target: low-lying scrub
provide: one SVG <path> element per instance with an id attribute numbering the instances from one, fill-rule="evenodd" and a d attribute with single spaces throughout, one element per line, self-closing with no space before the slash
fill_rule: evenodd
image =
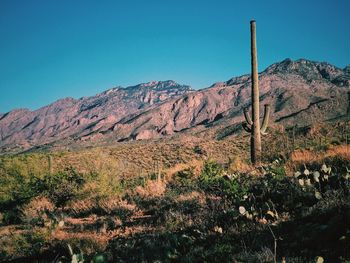
<path id="1" fill-rule="evenodd" d="M 329 262 L 345 262 L 350 259 L 350 175 L 348 158 L 329 157 L 317 162 L 302 163 L 296 162 L 292 165 L 281 158 L 255 169 L 233 170 L 231 165 L 224 166 L 210 159 L 205 161 L 198 173 L 198 168 L 189 165 L 175 171 L 171 177 L 160 172 L 141 177 L 110 179 L 105 174 L 91 173 L 79 173 L 73 168 L 46 174 L 22 174 L 19 169 L 1 169 L 1 199 L 0 256 L 2 261 L 25 262 L 209 262 L 275 262 L 285 260 L 289 262 L 315 262 L 318 256 Z"/>

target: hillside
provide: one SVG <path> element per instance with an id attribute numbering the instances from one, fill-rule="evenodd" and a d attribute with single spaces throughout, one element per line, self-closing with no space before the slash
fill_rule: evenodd
<path id="1" fill-rule="evenodd" d="M 2 151 L 10 150 L 14 148 L 28 149 L 32 147 L 48 144 L 58 144 L 64 141 L 68 144 L 77 143 L 82 143 L 116 142 L 134 140 L 154 139 L 190 131 L 193 134 L 199 131 L 209 130 L 215 127 L 224 128 L 243 121 L 242 109 L 250 105 L 250 75 L 238 76 L 225 82 L 217 83 L 210 87 L 202 90 L 194 91 L 187 86 L 180 85 L 172 81 L 162 82 L 152 82 L 131 87 L 112 89 L 92 97 L 77 99 L 67 98 L 35 111 L 31 111 L 24 109 L 15 110 L 0 116 L 0 130 Z M 325 120 L 332 120 L 341 118 L 347 114 L 349 106 L 348 92 L 350 87 L 350 79 L 349 66 L 342 70 L 326 62 L 315 62 L 303 59 L 295 61 L 287 59 L 270 66 L 259 74 L 260 84 L 260 95 L 261 105 L 268 103 L 272 106 L 272 122 L 286 126 L 298 124 L 302 126 Z"/>
<path id="2" fill-rule="evenodd" d="M 0 146 L 5 147 L 26 149 L 36 145 L 40 145 L 67 138 L 80 138 L 97 131 L 104 127 L 119 121 L 124 117 L 137 112 L 143 111 L 170 98 L 179 96 L 185 93 L 191 92 L 191 87 L 178 84 L 172 81 L 154 81 L 125 88 L 119 87 L 111 89 L 91 97 L 83 97 L 79 99 L 67 98 L 59 100 L 49 105 L 34 111 L 26 109 L 20 109 L 14 110 L 5 114 L 0 117 L 0 131 L 1 137 Z"/>
<path id="3" fill-rule="evenodd" d="M 343 128 L 349 127 L 349 122 L 340 121 L 333 123 L 324 123 L 312 126 L 312 132 L 305 132 L 303 128 L 298 128 L 294 135 L 274 130 L 263 140 L 264 162 L 260 167 L 253 167 L 248 160 L 249 148 L 249 135 L 229 136 L 221 140 L 191 138 L 175 140 L 138 141 L 118 144 L 110 147 L 98 147 L 74 151 L 45 152 L 0 156 L 0 197 L 0 262 L 74 262 L 78 258 L 80 262 L 299 262 L 349 262 L 350 220 L 350 153 L 347 139 L 349 135 L 344 136 Z"/>
<path id="4" fill-rule="evenodd" d="M 260 96 L 261 104 L 269 103 L 272 107 L 272 118 L 274 122 L 286 125 L 292 125 L 297 123 L 302 126 L 318 121 L 338 118 L 346 114 L 348 106 L 347 92 L 350 86 L 350 74 L 327 63 L 318 63 L 305 60 L 292 61 L 288 59 L 269 67 L 260 74 Z M 234 124 L 243 120 L 242 109 L 250 105 L 250 76 L 246 75 L 231 79 L 223 83 L 216 84 L 209 88 L 181 96 L 180 98 L 175 98 L 163 104 L 116 123 L 113 127 L 113 133 L 117 138 L 140 139 L 153 138 L 176 133 L 196 126 L 211 127 L 224 123 Z"/>

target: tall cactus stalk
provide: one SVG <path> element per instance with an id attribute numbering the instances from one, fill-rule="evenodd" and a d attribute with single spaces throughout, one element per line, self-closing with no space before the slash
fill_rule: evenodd
<path id="1" fill-rule="evenodd" d="M 261 134 L 264 135 L 267 129 L 270 111 L 270 107 L 268 104 L 264 105 L 264 115 L 263 122 L 261 128 L 260 127 L 259 97 L 258 74 L 257 50 L 256 41 L 256 23 L 253 19 L 250 23 L 251 37 L 251 63 L 252 95 L 252 109 L 253 121 L 249 115 L 249 111 L 246 107 L 244 110 L 244 114 L 246 122 L 242 125 L 244 129 L 251 134 L 251 161 L 254 165 L 259 163 L 261 159 Z"/>

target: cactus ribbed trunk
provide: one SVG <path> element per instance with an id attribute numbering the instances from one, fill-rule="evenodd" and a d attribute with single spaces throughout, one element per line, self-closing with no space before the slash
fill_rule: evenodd
<path id="1" fill-rule="evenodd" d="M 261 158 L 261 135 L 267 135 L 266 130 L 268 126 L 270 110 L 270 105 L 265 103 L 264 108 L 264 115 L 262 125 L 260 128 L 259 96 L 258 73 L 257 51 L 256 42 L 256 24 L 254 20 L 250 22 L 251 36 L 251 78 L 252 88 L 251 92 L 252 100 L 252 110 L 253 120 L 250 116 L 248 108 L 244 108 L 243 112 L 244 114 L 245 120 L 242 124 L 244 130 L 250 133 L 251 139 L 251 160 L 254 165 L 260 164 Z"/>
<path id="2" fill-rule="evenodd" d="M 260 124 L 259 119 L 260 115 L 259 108 L 259 98 L 258 75 L 258 63 L 257 58 L 256 35 L 256 23 L 254 20 L 250 22 L 251 28 L 251 68 L 252 90 L 252 107 L 253 123 L 252 127 L 251 146 L 251 159 L 254 165 L 260 162 L 261 150 L 261 145 Z"/>

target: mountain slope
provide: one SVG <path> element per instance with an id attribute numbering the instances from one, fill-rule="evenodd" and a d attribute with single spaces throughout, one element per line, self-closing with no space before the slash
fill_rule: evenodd
<path id="1" fill-rule="evenodd" d="M 209 129 L 214 126 L 227 126 L 243 121 L 242 109 L 250 105 L 250 75 L 245 75 L 215 84 L 209 88 L 193 92 L 188 86 L 181 86 L 172 81 L 162 82 L 152 82 L 126 88 L 116 88 L 94 96 L 77 100 L 70 98 L 63 99 L 36 111 L 31 111 L 24 109 L 15 110 L 0 117 L 0 147 L 15 147 L 17 143 L 22 149 L 62 140 L 85 141 L 93 141 L 106 140 L 118 141 L 146 139 L 152 139 L 183 132 Z M 259 74 L 261 108 L 264 103 L 271 103 L 272 109 L 271 120 L 284 125 L 305 125 L 320 121 L 338 118 L 345 115 L 348 111 L 349 106 L 348 93 L 350 89 L 350 75 L 348 67 L 341 69 L 324 62 L 315 62 L 303 59 L 295 61 L 287 59 L 279 63 L 275 63 Z"/>
<path id="2" fill-rule="evenodd" d="M 350 86 L 350 74 L 327 63 L 321 63 L 304 60 L 293 61 L 288 59 L 279 63 L 273 64 L 259 75 L 260 83 L 260 95 L 261 105 L 268 103 L 272 106 L 272 120 L 285 125 L 291 125 L 295 124 L 304 125 L 323 120 L 328 120 L 342 116 L 348 111 L 348 93 Z M 216 84 L 209 88 L 181 96 L 180 98 L 172 99 L 157 107 L 150 109 L 130 118 L 124 119 L 113 126 L 113 133 L 117 138 L 132 139 L 149 139 L 171 134 L 198 126 L 209 127 L 225 123 L 231 125 L 243 120 L 242 109 L 250 105 L 250 75 L 232 78 L 226 82 Z"/>
<path id="3" fill-rule="evenodd" d="M 180 85 L 172 81 L 167 81 L 161 82 L 156 81 L 126 88 L 117 87 L 91 97 L 84 97 L 77 100 L 72 98 L 67 98 L 59 100 L 49 105 L 34 111 L 30 111 L 26 109 L 18 109 L 10 112 L 0 117 L 0 146 L 8 146 L 12 147 L 16 144 L 25 148 L 35 145 L 43 144 L 69 137 L 78 138 L 87 134 L 97 131 L 102 127 L 117 122 L 127 115 L 137 112 L 145 110 L 170 98 L 179 96 L 192 91 L 189 86 Z"/>

